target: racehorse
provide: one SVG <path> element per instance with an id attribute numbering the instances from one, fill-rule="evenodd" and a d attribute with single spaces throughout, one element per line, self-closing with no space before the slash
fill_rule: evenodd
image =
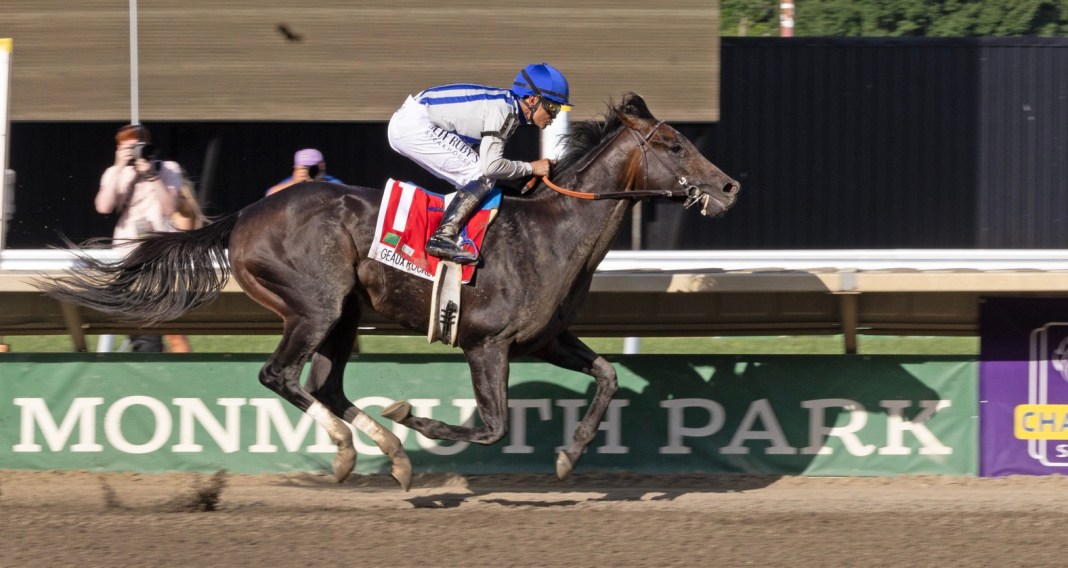
<path id="1" fill-rule="evenodd" d="M 413 468 L 397 437 L 352 403 L 343 390 L 343 372 L 354 345 L 362 310 L 367 307 L 413 330 L 426 331 L 430 317 L 431 282 L 368 258 L 383 190 L 308 182 L 261 200 L 197 230 L 147 235 L 122 260 L 102 263 L 82 254 L 85 267 L 37 285 L 55 299 L 115 314 L 127 320 L 149 323 L 164 322 L 215 298 L 231 274 L 249 296 L 284 320 L 281 341 L 258 375 L 261 383 L 315 419 L 338 447 L 332 470 L 339 483 L 351 473 L 357 457 L 348 423 L 368 435 L 391 460 L 391 475 L 407 491 Z M 599 120 L 572 124 L 565 152 L 551 175 L 524 195 L 505 196 L 481 250 L 482 263 L 472 284 L 463 287 L 457 344 L 466 356 L 482 426 L 458 426 L 411 414 L 412 406 L 401 400 L 384 409 L 382 415 L 430 438 L 492 444 L 507 433 L 509 359 L 525 355 L 592 376 L 597 386 L 593 399 L 574 433 L 571 446 L 557 455 L 556 474 L 566 479 L 593 438 L 618 386 L 615 368 L 568 330 L 589 290 L 593 276 L 637 199 L 662 198 L 699 206 L 703 216 L 719 216 L 734 204 L 740 185 L 703 157 L 691 142 L 669 125 L 654 118 L 643 99 L 631 92 Z M 303 388 L 300 373 L 309 358 L 313 365 Z"/>

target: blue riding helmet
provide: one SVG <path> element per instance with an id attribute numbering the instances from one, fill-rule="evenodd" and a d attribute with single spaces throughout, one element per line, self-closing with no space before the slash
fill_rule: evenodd
<path id="1" fill-rule="evenodd" d="M 569 95 L 569 88 L 567 80 L 561 72 L 547 63 L 526 65 L 516 77 L 511 90 L 514 94 L 520 97 L 534 95 L 539 95 L 570 108 Z"/>

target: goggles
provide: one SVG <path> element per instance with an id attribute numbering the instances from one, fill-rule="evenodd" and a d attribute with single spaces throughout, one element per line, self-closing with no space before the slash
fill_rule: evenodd
<path id="1" fill-rule="evenodd" d="M 562 104 L 548 99 L 543 96 L 542 95 L 540 104 L 544 108 L 551 118 L 555 118 L 561 111 L 571 111 L 571 106 Z"/>

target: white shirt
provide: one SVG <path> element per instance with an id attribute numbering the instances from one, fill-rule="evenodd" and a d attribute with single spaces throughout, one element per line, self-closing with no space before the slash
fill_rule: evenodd
<path id="1" fill-rule="evenodd" d="M 519 106 L 519 101 L 509 90 L 472 84 L 450 84 L 427 89 L 412 97 L 419 103 L 426 106 L 429 118 L 433 124 L 453 133 L 470 146 L 479 148 L 479 165 L 484 175 L 492 179 L 514 179 L 533 174 L 529 162 L 506 160 L 503 155 L 505 143 L 525 120 Z"/>
<path id="2" fill-rule="evenodd" d="M 142 236 L 145 231 L 172 231 L 171 214 L 175 211 L 183 180 L 181 168 L 177 163 L 170 161 L 160 162 L 158 180 L 138 180 L 133 166 L 111 166 L 103 173 L 95 202 L 96 211 L 105 214 L 117 211 L 120 215 L 112 237 L 117 241 Z"/>

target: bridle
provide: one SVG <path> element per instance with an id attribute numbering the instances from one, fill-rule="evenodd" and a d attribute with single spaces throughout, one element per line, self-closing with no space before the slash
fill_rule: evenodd
<path id="1" fill-rule="evenodd" d="M 552 190 L 570 197 L 589 200 L 614 199 L 633 199 L 638 200 L 652 197 L 663 198 L 671 198 L 686 197 L 684 207 L 688 208 L 699 202 L 702 198 L 702 193 L 697 185 L 690 183 L 685 176 L 679 175 L 675 169 L 654 153 L 653 155 L 663 166 L 674 174 L 678 184 L 682 187 L 671 190 L 631 190 L 597 193 L 576 191 L 559 186 L 554 183 L 546 176 L 541 176 L 541 180 Z M 662 119 L 656 123 L 648 132 L 643 135 L 633 126 L 627 123 L 626 128 L 637 138 L 642 160 L 643 187 L 648 188 L 648 169 L 649 156 L 646 147 L 652 137 L 665 123 Z M 628 188 L 633 184 L 628 183 Z"/>

